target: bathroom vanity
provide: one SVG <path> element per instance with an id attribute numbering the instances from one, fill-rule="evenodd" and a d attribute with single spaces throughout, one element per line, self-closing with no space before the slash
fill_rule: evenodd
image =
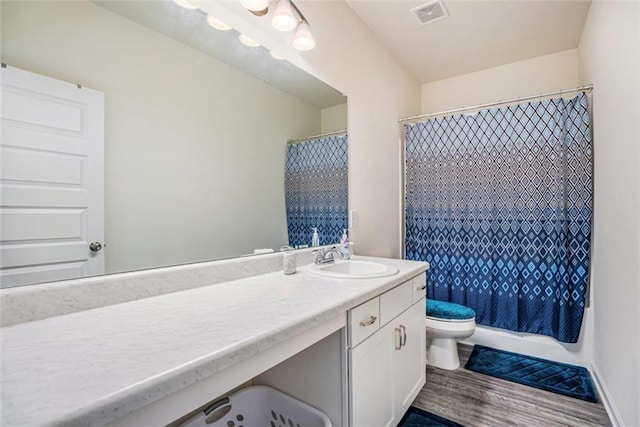
<path id="1" fill-rule="evenodd" d="M 354 257 L 397 267 L 398 273 L 392 276 L 369 279 L 340 279 L 317 276 L 300 266 L 296 274 L 287 277 L 279 271 L 18 324 L 2 328 L 2 424 L 149 425 L 175 424 L 212 401 L 250 383 L 271 385 L 325 412 L 334 426 L 349 425 L 393 425 L 398 422 L 425 382 L 424 335 L 425 263 L 400 260 Z"/>
<path id="2" fill-rule="evenodd" d="M 350 420 L 350 426 L 396 425 L 400 420 L 422 387 L 425 383 L 425 337 L 424 328 L 425 306 L 425 275 L 424 273 L 348 311 Z M 367 326 L 371 320 L 375 320 L 372 325 Z"/>

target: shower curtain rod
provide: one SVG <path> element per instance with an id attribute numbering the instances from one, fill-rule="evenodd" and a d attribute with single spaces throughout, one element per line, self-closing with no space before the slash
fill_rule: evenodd
<path id="1" fill-rule="evenodd" d="M 347 129 L 344 130 L 336 131 L 317 135 L 311 136 L 305 138 L 297 139 L 291 139 L 287 141 L 287 144 L 294 144 L 314 139 L 324 137 L 335 135 L 343 134 L 347 134 Z"/>
<path id="2" fill-rule="evenodd" d="M 593 89 L 593 84 L 589 84 L 571 89 L 562 90 L 540 94 L 504 100 L 472 106 L 454 109 L 433 113 L 408 117 L 397 120 L 400 123 L 418 119 L 423 119 L 432 117 L 460 112 L 485 108 L 499 105 L 545 97 L 567 93 L 591 90 Z"/>

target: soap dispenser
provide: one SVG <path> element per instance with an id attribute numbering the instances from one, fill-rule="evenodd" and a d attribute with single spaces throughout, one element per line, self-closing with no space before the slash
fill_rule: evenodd
<path id="1" fill-rule="evenodd" d="M 311 229 L 313 230 L 312 242 L 311 246 L 314 247 L 318 247 L 320 244 L 318 232 L 318 229 L 315 227 Z"/>
<path id="2" fill-rule="evenodd" d="M 350 242 L 347 233 L 347 229 L 343 229 L 343 234 L 341 238 L 340 245 L 340 249 L 343 255 L 343 259 L 347 259 L 346 260 L 350 259 L 351 255 L 350 250 Z"/>

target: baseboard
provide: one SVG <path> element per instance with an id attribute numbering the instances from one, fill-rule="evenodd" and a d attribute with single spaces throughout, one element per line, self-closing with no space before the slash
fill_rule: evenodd
<path id="1" fill-rule="evenodd" d="M 599 372 L 593 364 L 589 364 L 588 368 L 594 381 L 598 394 L 604 406 L 608 416 L 611 422 L 613 427 L 620 427 L 624 426 L 619 413 L 613 401 L 609 397 L 608 389 L 603 381 Z"/>

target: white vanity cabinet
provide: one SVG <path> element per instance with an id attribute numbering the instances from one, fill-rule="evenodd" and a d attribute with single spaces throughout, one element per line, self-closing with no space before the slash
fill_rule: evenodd
<path id="1" fill-rule="evenodd" d="M 15 425 L 177 426 L 218 400 L 243 387 L 254 385 L 271 386 L 324 412 L 335 427 L 396 425 L 425 382 L 424 288 L 427 263 L 404 260 L 354 257 L 398 268 L 397 275 L 367 280 L 337 280 L 309 274 L 303 267 L 294 275 L 284 275 L 279 271 L 153 297 L 140 299 L 4 327 L 0 336 L 2 371 L 12 373 L 0 386 L 11 395 L 11 407 L 1 413 L 0 424 Z M 64 364 L 43 364 L 41 360 L 66 360 Z M 104 342 L 109 342 L 109 352 L 103 351 Z M 78 370 L 86 374 L 80 379 Z"/>
<path id="2" fill-rule="evenodd" d="M 392 379 L 394 369 L 393 364 L 393 326 L 388 324 L 359 345 L 353 349 L 349 349 L 349 364 L 350 426 L 383 426 L 392 425 L 394 418 L 394 393 Z"/>
<path id="3" fill-rule="evenodd" d="M 364 426 L 381 426 L 396 425 L 400 420 L 425 383 L 425 333 L 424 329 L 425 307 L 424 285 L 426 276 L 422 274 L 349 311 L 348 325 L 349 331 L 349 365 L 350 425 L 355 427 Z"/>

